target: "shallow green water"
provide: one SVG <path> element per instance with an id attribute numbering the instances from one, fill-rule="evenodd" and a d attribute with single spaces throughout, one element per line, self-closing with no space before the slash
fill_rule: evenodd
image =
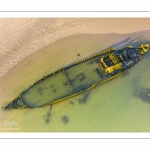
<path id="1" fill-rule="evenodd" d="M 92 87 L 93 84 L 98 83 L 99 83 L 104 80 L 109 78 L 112 75 L 106 75 L 101 69 L 99 63 L 100 59 L 99 55 L 98 57 L 90 59 L 81 63 L 76 65 L 72 65 L 59 71 L 55 72 L 47 77 L 41 80 L 36 83 L 23 93 L 22 97 L 22 101 L 30 108 L 33 108 L 45 105 L 56 101 L 65 98 L 72 96 L 70 95 L 78 94 L 78 93 L 88 89 L 88 88 Z"/>
<path id="2" fill-rule="evenodd" d="M 12 115 L 10 119 L 16 120 L 20 117 L 19 122 L 18 131 L 29 132 L 150 132 L 150 97 L 146 96 L 149 91 L 150 93 L 150 50 L 137 64 L 127 71 L 127 73 L 112 80 L 102 85 L 97 87 L 91 91 L 77 96 L 64 101 L 53 105 L 40 108 L 31 109 L 15 110 L 9 110 L 4 113 L 8 115 Z"/>
<path id="3" fill-rule="evenodd" d="M 79 98 L 73 99 L 75 105 L 67 104 L 72 106 L 66 106 L 62 108 L 62 112 L 69 118 L 69 122 L 65 127 L 61 121 L 56 130 L 54 127 L 54 131 L 58 130 L 59 131 L 63 130 L 64 131 L 104 131 L 108 132 L 115 131 L 113 132 L 120 131 L 124 132 L 127 131 L 136 131 L 134 132 L 143 131 L 150 131 L 150 116 L 149 118 L 150 112 L 150 99 L 147 95 L 147 92 L 150 91 L 150 82 L 149 80 L 150 68 L 148 64 L 150 63 L 150 58 L 149 60 L 150 53 L 148 53 L 139 63 L 129 70 L 126 74 L 121 76 L 98 87 L 91 92 L 87 99 L 86 103 L 79 103 Z"/>
<path id="4" fill-rule="evenodd" d="M 106 83 L 101 86 L 97 87 L 91 91 L 72 98 L 60 103 L 45 107 L 46 108 L 39 108 L 29 111 L 23 116 L 28 119 L 30 114 L 30 118 L 38 118 L 38 123 L 35 128 L 35 122 L 31 122 L 30 126 L 24 125 L 22 130 L 27 131 L 50 131 L 61 132 L 59 131 L 68 132 L 116 132 L 143 132 L 150 131 L 150 116 L 150 98 L 146 95 L 150 90 L 150 83 L 149 79 L 150 69 L 149 62 L 150 64 L 150 52 L 140 61 L 125 74 Z M 41 112 L 40 116 L 36 114 L 36 110 Z M 45 128 L 41 128 L 42 125 Z M 83 97 L 86 96 L 86 99 Z"/>

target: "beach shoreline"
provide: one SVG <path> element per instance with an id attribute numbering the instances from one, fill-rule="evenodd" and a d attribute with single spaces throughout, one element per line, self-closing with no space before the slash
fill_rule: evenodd
<path id="1" fill-rule="evenodd" d="M 60 39 L 71 35 L 82 34 L 106 34 L 111 33 L 126 34 L 131 32 L 135 32 L 149 29 L 149 19 L 143 18 L 145 19 L 119 18 L 64 18 L 66 19 L 60 18 L 38 19 L 31 19 L 33 18 L 27 19 L 16 19 L 10 18 L 12 19 L 1 19 L 1 26 L 0 30 L 1 36 L 1 43 L 3 43 L 0 49 L 0 79 L 15 65 L 20 61 L 31 54 Z M 10 26 L 10 21 L 12 23 Z M 137 24 L 134 26 L 132 25 Z M 129 27 L 132 26 L 132 28 Z"/>

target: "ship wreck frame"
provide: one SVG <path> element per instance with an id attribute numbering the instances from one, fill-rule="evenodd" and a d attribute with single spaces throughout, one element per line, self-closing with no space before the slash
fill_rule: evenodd
<path id="1" fill-rule="evenodd" d="M 150 44 L 142 44 L 136 48 L 129 46 L 122 49 L 117 50 L 114 48 L 110 48 L 106 50 L 97 53 L 92 56 L 86 58 L 65 67 L 61 68 L 54 72 L 48 75 L 43 77 L 43 78 L 32 85 L 26 90 L 19 94 L 17 98 L 16 98 L 9 104 L 4 109 L 9 109 L 13 108 L 17 109 L 42 107 L 56 103 L 70 98 L 85 92 L 94 88 L 119 76 L 123 74 L 140 60 L 141 60 L 143 55 L 149 50 Z"/>

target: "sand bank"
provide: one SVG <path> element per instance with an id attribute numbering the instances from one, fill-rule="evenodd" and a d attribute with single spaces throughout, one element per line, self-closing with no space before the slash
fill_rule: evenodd
<path id="1" fill-rule="evenodd" d="M 24 18 L 16 19 L 13 18 L 9 19 L 0 19 L 0 43 L 1 41 L 0 50 L 0 78 L 6 74 L 11 68 L 21 60 L 26 57 L 42 48 L 47 45 L 52 43 L 57 40 L 70 35 L 81 34 L 85 33 L 88 34 L 100 34 L 115 33 L 119 33 L 123 34 L 145 30 L 148 30 L 150 26 L 150 19 L 121 19 L 117 19 L 108 18 L 110 19 L 86 18 L 77 18 L 71 19 L 73 18 L 59 19 L 55 18 L 43 19 L 32 19 Z"/>

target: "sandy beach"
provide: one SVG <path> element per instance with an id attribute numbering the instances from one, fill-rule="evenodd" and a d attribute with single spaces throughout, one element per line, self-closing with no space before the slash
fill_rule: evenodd
<path id="1" fill-rule="evenodd" d="M 89 55 L 98 50 L 102 50 L 128 37 L 126 34 L 131 33 L 137 32 L 150 29 L 150 19 L 144 18 L 139 19 L 135 18 L 122 19 L 118 18 L 51 18 L 41 18 L 37 19 L 35 18 L 11 18 L 9 19 L 0 19 L 0 84 L 0 103 L 1 107 L 5 106 L 18 96 L 18 94 L 25 90 L 32 84 L 44 76 L 56 70 L 56 69 Z M 5 112 L 2 110 L 0 114 L 0 118 L 3 120 L 12 119 L 17 113 L 13 111 L 10 116 L 9 112 Z M 114 32 L 116 34 L 123 34 L 125 36 L 112 39 Z M 20 120 L 18 121 L 22 122 L 21 115 L 26 112 L 22 112 L 19 114 Z M 56 110 L 60 109 L 61 105 L 62 106 L 66 104 L 61 104 Z M 107 34 L 107 39 L 102 38 Z M 78 57 L 76 56 L 78 53 L 82 54 Z M 108 33 L 110 35 L 108 38 Z"/>
<path id="2" fill-rule="evenodd" d="M 0 43 L 1 41 L 0 50 L 0 78 L 6 74 L 12 67 L 24 58 L 37 51 L 41 49 L 45 46 L 70 35 L 83 34 L 99 34 L 116 33 L 125 34 L 138 31 L 147 30 L 150 28 L 149 19 L 123 19 L 115 18 L 117 19 L 107 18 L 108 19 L 102 18 L 101 19 L 95 18 L 70 18 L 62 19 L 64 18 L 58 19 L 60 18 L 38 19 L 16 18 L 12 18 L 8 19 L 0 19 Z"/>

